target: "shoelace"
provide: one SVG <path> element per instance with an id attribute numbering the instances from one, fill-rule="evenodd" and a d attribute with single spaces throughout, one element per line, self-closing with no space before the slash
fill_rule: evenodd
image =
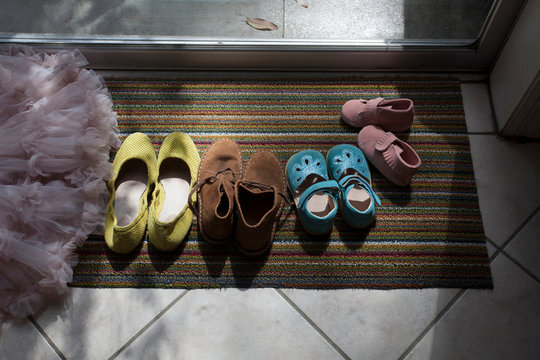
<path id="1" fill-rule="evenodd" d="M 209 183 L 212 183 L 218 180 L 218 175 L 228 172 L 231 172 L 233 178 L 229 181 L 234 185 L 237 181 L 236 173 L 230 168 L 226 168 L 226 169 L 218 171 L 215 175 L 209 176 L 201 180 L 194 186 L 189 195 L 188 200 L 188 204 L 190 208 L 197 218 L 199 217 L 198 211 L 194 205 L 192 199 L 193 194 L 198 191 L 203 186 Z"/>

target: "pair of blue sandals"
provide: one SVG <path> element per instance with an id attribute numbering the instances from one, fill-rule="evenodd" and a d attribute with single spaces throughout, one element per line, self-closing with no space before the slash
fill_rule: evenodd
<path id="1" fill-rule="evenodd" d="M 290 158 L 286 167 L 286 173 L 288 186 L 293 196 L 301 222 L 307 232 L 313 235 L 322 235 L 331 232 L 339 203 L 344 221 L 350 226 L 356 228 L 363 228 L 369 226 L 375 218 L 375 203 L 381 204 L 379 198 L 371 187 L 371 177 L 367 161 L 361 150 L 353 145 L 343 144 L 334 147 L 328 152 L 326 160 L 318 150 L 305 150 L 297 153 Z"/>

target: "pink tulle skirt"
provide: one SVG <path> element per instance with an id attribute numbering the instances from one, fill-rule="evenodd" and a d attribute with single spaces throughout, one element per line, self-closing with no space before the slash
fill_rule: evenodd
<path id="1" fill-rule="evenodd" d="M 0 320 L 7 317 L 21 318 L 42 311 L 50 300 L 65 293 L 68 282 L 72 280 L 72 268 L 77 262 L 76 250 L 91 232 L 103 225 L 107 198 L 106 181 L 112 172 L 109 157 L 110 148 L 119 146 L 116 114 L 112 109 L 112 103 L 102 79 L 93 72 L 82 68 L 88 62 L 78 51 L 61 51 L 50 55 L 35 49 L 11 47 L 0 51 Z"/>

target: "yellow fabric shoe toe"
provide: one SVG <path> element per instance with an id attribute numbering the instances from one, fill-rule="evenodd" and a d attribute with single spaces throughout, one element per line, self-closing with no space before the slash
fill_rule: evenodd
<path id="1" fill-rule="evenodd" d="M 128 253 L 135 249 L 144 237 L 145 233 L 148 214 L 148 195 L 155 183 L 157 175 L 157 165 L 155 152 L 151 140 L 143 133 L 133 133 L 125 139 L 113 162 L 113 176 L 108 183 L 109 193 L 105 231 L 105 240 L 110 249 L 117 253 Z"/>
<path id="2" fill-rule="evenodd" d="M 200 159 L 197 149 L 191 138 L 186 133 L 175 132 L 166 137 L 160 149 L 157 162 L 158 176 L 149 211 L 148 225 L 149 241 L 157 248 L 164 251 L 171 250 L 179 246 L 191 228 L 193 218 L 193 214 L 188 205 L 188 197 L 196 182 Z M 196 202 L 196 194 L 192 194 L 192 201 Z"/>

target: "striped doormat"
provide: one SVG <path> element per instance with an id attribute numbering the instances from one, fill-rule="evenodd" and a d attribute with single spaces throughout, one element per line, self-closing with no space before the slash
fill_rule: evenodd
<path id="1" fill-rule="evenodd" d="M 434 287 L 493 288 L 463 111 L 459 80 L 418 80 L 378 81 L 348 78 L 301 80 L 108 80 L 107 85 L 112 96 L 122 139 L 136 131 L 144 132 L 153 140 L 157 153 L 160 144 L 169 133 L 179 131 L 190 134 L 202 155 L 215 140 L 224 137 L 234 139 L 241 148 L 245 163 L 259 148 L 273 151 L 284 165 L 295 152 L 311 148 L 326 154 L 331 147 L 344 143 L 355 144 L 358 131 L 340 122 L 340 108 L 345 101 L 356 98 L 411 98 L 415 103 L 416 116 L 410 133 L 396 134 L 408 143 L 420 154 L 423 164 L 409 189 L 394 186 L 372 167 L 373 187 L 382 200 L 375 223 L 370 229 L 356 230 L 348 227 L 338 216 L 331 234 L 323 237 L 310 236 L 304 232 L 293 207 L 286 206 L 270 253 L 253 259 L 242 255 L 231 245 L 221 247 L 209 245 L 199 238 L 195 219 L 190 233 L 181 246 L 173 252 L 161 252 L 145 242 L 130 255 L 118 255 L 109 251 L 102 237 L 92 235 L 79 251 L 79 260 L 71 286 L 90 287 L 156 287 L 163 288 L 264 287 L 324 289 L 349 288 L 419 288 Z"/>

